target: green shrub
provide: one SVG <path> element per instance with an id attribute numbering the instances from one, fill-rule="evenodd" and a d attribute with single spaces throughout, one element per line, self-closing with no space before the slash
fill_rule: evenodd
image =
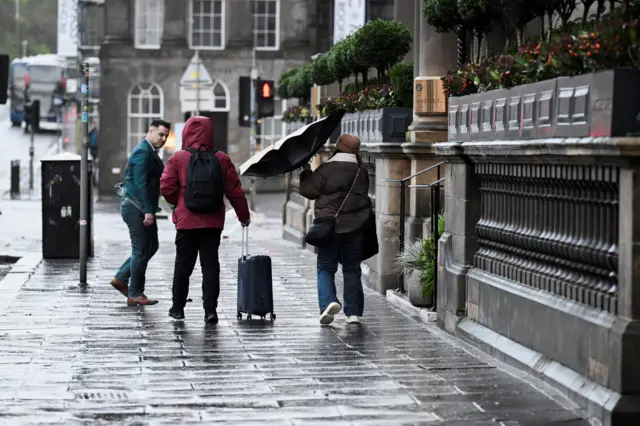
<path id="1" fill-rule="evenodd" d="M 395 258 L 397 270 L 407 274 L 416 270 L 421 271 L 420 278 L 420 286 L 424 297 L 429 297 L 434 296 L 437 270 L 437 260 L 435 254 L 435 249 L 438 242 L 433 234 L 422 240 L 417 240 L 407 246 L 404 251 Z M 438 240 L 444 232 L 444 216 L 439 214 L 437 227 Z"/>
<path id="2" fill-rule="evenodd" d="M 279 80 L 278 87 L 278 94 L 281 99 L 290 99 L 294 97 L 291 91 L 291 81 L 292 77 L 296 75 L 299 69 L 300 68 L 292 68 L 282 73 Z"/>
<path id="3" fill-rule="evenodd" d="M 290 78 L 289 82 L 290 94 L 294 97 L 303 100 L 308 100 L 310 96 L 310 91 L 313 84 L 311 78 L 311 73 L 312 65 L 310 64 L 301 68 Z"/>
<path id="4" fill-rule="evenodd" d="M 367 70 L 374 67 L 378 72 L 378 80 L 385 80 L 388 70 L 409 52 L 411 48 L 412 38 L 411 32 L 405 24 L 391 20 L 376 19 L 365 24 L 354 33 L 350 45 L 350 63 L 353 70 Z"/>
<path id="5" fill-rule="evenodd" d="M 313 61 L 311 69 L 311 78 L 312 82 L 320 86 L 330 85 L 336 81 L 336 76 L 329 64 L 329 59 L 328 55 L 324 54 Z"/>
<path id="6" fill-rule="evenodd" d="M 413 61 L 403 61 L 393 66 L 389 71 L 389 75 L 393 91 L 400 102 L 400 106 L 413 108 L 413 98 L 414 66 Z"/>
<path id="7" fill-rule="evenodd" d="M 340 86 L 340 90 L 342 90 L 342 81 L 352 75 L 352 74 L 347 65 L 348 46 L 346 40 L 342 39 L 332 46 L 327 59 L 329 68 L 332 70 L 335 78 L 335 82 L 338 82 Z"/>

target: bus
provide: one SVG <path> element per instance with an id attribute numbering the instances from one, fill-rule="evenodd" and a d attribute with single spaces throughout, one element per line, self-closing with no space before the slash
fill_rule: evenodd
<path id="1" fill-rule="evenodd" d="M 66 94 L 66 61 L 54 54 L 36 55 L 28 61 L 24 80 L 25 84 L 25 99 L 28 105 L 34 100 L 38 100 L 40 104 L 40 128 L 47 130 L 58 130 L 62 104 L 56 104 L 55 99 L 60 99 Z M 59 96 L 54 96 L 57 92 Z"/>

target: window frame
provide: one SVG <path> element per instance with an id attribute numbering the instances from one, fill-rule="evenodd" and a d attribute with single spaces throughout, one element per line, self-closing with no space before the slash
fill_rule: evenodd
<path id="1" fill-rule="evenodd" d="M 280 50 L 280 36 L 281 14 L 281 0 L 253 0 L 252 5 L 252 30 L 253 44 L 256 51 L 276 51 Z M 274 1 L 276 4 L 276 11 L 275 46 L 258 46 L 257 43 L 258 38 L 257 35 L 258 31 L 256 23 L 256 1 L 262 1 L 269 2 Z M 268 34 L 268 30 L 265 30 L 265 34 Z M 270 16 L 267 12 L 266 17 Z"/>
<path id="2" fill-rule="evenodd" d="M 134 45 L 135 49 L 144 50 L 157 50 L 161 49 L 164 30 L 164 26 L 165 4 L 164 0 L 136 0 L 134 4 Z M 159 33 L 158 44 L 145 44 L 141 43 L 141 35 L 143 34 L 148 35 L 150 26 L 146 26 L 144 32 L 138 27 L 141 19 L 142 7 L 148 7 L 149 2 L 157 2 L 160 7 L 159 17 L 156 17 L 155 24 L 160 26 L 153 29 L 155 32 Z M 149 24 L 146 20 L 144 24 Z M 150 15 L 148 12 L 146 15 Z"/>
<path id="3" fill-rule="evenodd" d="M 221 46 L 196 46 L 193 41 L 194 7 L 194 2 L 197 0 L 190 0 L 188 5 L 189 9 L 188 14 L 189 19 L 188 26 L 188 40 L 190 49 L 195 50 L 200 50 L 221 51 L 226 49 L 226 0 L 207 0 L 213 2 L 220 1 L 221 5 L 221 26 L 220 30 L 221 38 Z M 216 16 L 212 13 L 211 18 Z"/>
<path id="4" fill-rule="evenodd" d="M 214 98 L 214 107 L 212 112 L 230 112 L 230 93 L 226 84 L 222 80 L 216 79 L 213 84 L 211 88 Z M 217 98 L 215 92 L 217 85 L 221 86 L 225 93 L 224 97 L 225 101 L 225 108 L 216 107 L 215 102 Z"/>
<path id="5" fill-rule="evenodd" d="M 127 156 L 135 146 L 132 140 L 134 133 L 132 133 L 132 119 L 143 119 L 147 118 L 151 120 L 155 118 L 163 118 L 165 106 L 164 105 L 164 94 L 161 86 L 155 82 L 151 81 L 140 81 L 133 85 L 128 92 L 127 101 L 127 137 L 126 141 L 127 145 Z M 150 99 L 150 111 L 142 113 L 143 112 L 132 113 L 132 109 L 133 91 L 139 86 L 141 93 L 134 96 L 138 99 L 142 98 L 143 94 Z M 160 103 L 159 113 L 153 113 L 153 99 L 157 99 L 159 99 Z M 156 98 L 152 93 L 154 88 L 159 92 Z M 146 90 L 142 87 L 146 84 L 150 85 Z M 143 134 L 140 140 L 145 136 Z M 134 135 L 138 135 L 137 131 Z"/>

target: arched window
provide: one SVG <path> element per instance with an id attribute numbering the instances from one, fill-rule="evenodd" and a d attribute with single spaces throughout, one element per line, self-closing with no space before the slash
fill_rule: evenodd
<path id="1" fill-rule="evenodd" d="M 229 94 L 227 89 L 225 85 L 220 81 L 215 81 L 213 86 L 214 102 L 214 111 L 229 111 Z"/>
<path id="2" fill-rule="evenodd" d="M 162 118 L 164 113 L 164 101 L 162 89 L 155 83 L 142 82 L 133 87 L 129 95 L 128 104 L 128 128 L 127 151 L 128 153 L 145 137 L 148 132 L 149 125 L 153 119 Z"/>

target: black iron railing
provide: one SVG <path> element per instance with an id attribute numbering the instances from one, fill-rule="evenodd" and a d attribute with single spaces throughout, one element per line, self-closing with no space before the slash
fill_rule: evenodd
<path id="1" fill-rule="evenodd" d="M 405 211 L 406 197 L 405 193 L 406 187 L 406 183 L 412 179 L 435 169 L 437 170 L 437 180 L 427 185 L 413 185 L 412 187 L 417 187 L 425 188 L 438 182 L 438 192 L 440 186 L 440 182 L 444 181 L 444 178 L 441 179 L 441 167 L 447 163 L 445 162 L 440 162 L 407 177 L 399 179 L 382 179 L 381 182 L 394 183 L 400 183 L 400 209 L 399 232 L 399 253 L 404 252 L 405 227 L 406 209 Z M 404 274 L 400 272 L 397 291 L 403 293 L 405 292 L 404 283 Z M 432 223 L 432 227 L 434 222 L 433 218 L 435 213 L 436 228 L 439 209 L 434 211 L 434 204 L 432 199 L 431 209 Z M 439 204 L 439 192 L 438 193 L 438 206 Z"/>
<path id="2" fill-rule="evenodd" d="M 476 164 L 475 169 L 480 182 L 481 204 L 481 215 L 476 227 L 479 247 L 474 262 L 476 267 L 519 284 L 555 294 L 591 307 L 616 314 L 618 295 L 618 226 L 619 168 L 611 166 L 547 165 L 537 164 Z"/>

